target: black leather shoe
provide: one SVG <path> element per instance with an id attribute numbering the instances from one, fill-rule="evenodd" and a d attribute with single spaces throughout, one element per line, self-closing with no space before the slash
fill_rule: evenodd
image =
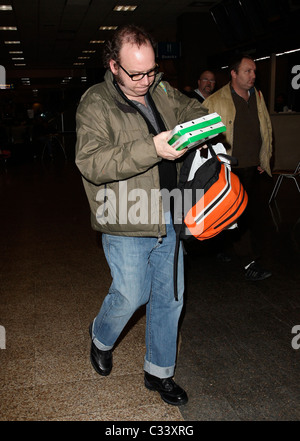
<path id="1" fill-rule="evenodd" d="M 98 349 L 92 340 L 91 347 L 90 358 L 92 366 L 96 371 L 99 374 L 103 376 L 108 376 L 110 373 L 112 369 L 112 350 L 103 351 Z M 89 332 L 92 339 L 92 324 L 90 324 L 89 328 Z"/>
<path id="2" fill-rule="evenodd" d="M 265 279 L 271 276 L 273 274 L 269 271 L 263 269 L 257 262 L 253 261 L 245 267 L 245 276 L 246 280 L 253 281 L 260 281 Z"/>
<path id="3" fill-rule="evenodd" d="M 157 377 L 153 376 L 146 372 L 145 371 L 144 382 L 145 380 L 145 385 L 148 389 L 158 391 L 160 394 L 162 399 L 169 404 L 173 405 L 177 405 L 177 406 L 186 404 L 188 402 L 188 398 L 186 392 L 171 379 L 173 378 L 165 378 L 161 379 Z"/>

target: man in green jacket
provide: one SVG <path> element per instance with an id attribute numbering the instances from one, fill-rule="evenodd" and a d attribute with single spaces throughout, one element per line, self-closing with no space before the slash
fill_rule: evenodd
<path id="1" fill-rule="evenodd" d="M 258 281 L 271 276 L 270 272 L 262 268 L 257 261 L 261 254 L 263 238 L 261 232 L 260 218 L 257 209 L 255 189 L 256 191 L 259 175 L 265 171 L 271 176 L 270 161 L 272 154 L 272 128 L 269 114 L 266 107 L 262 93 L 254 87 L 256 75 L 256 66 L 254 61 L 249 55 L 239 55 L 229 66 L 231 81 L 226 85 L 206 99 L 203 104 L 209 111 L 209 113 L 216 112 L 220 115 L 226 127 L 223 141 L 228 153 L 238 158 L 238 166 L 233 169 L 234 173 L 238 175 L 248 195 L 248 206 L 238 223 L 240 232 L 250 236 L 248 247 L 248 259 L 245 266 L 245 276 L 247 280 Z"/>
<path id="2" fill-rule="evenodd" d="M 112 39 L 106 45 L 104 52 L 104 64 L 107 69 L 104 82 L 92 86 L 83 96 L 77 110 L 77 130 L 76 163 L 82 175 L 84 187 L 90 204 L 93 228 L 102 232 L 103 249 L 112 274 L 112 284 L 97 316 L 90 326 L 91 344 L 91 364 L 100 375 L 109 375 L 112 368 L 112 351 L 115 343 L 128 320 L 141 305 L 146 304 L 146 351 L 144 365 L 145 385 L 148 389 L 158 391 L 165 402 L 174 405 L 185 404 L 188 400 L 186 392 L 173 381 L 176 359 L 178 323 L 182 308 L 184 287 L 183 272 L 183 254 L 181 249 L 178 264 L 178 300 L 174 299 L 173 280 L 173 262 L 175 246 L 175 234 L 172 221 L 169 199 L 161 195 L 170 193 L 177 185 L 177 161 L 186 151 L 177 152 L 167 142 L 171 130 L 178 124 L 207 114 L 207 110 L 198 102 L 187 97 L 161 80 L 162 76 L 155 61 L 155 53 L 151 36 L 143 30 L 135 26 L 127 25 L 117 30 Z"/>

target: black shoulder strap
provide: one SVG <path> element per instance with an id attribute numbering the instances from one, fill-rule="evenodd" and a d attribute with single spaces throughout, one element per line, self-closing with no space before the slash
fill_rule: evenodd
<path id="1" fill-rule="evenodd" d="M 173 271 L 174 289 L 174 296 L 176 301 L 178 301 L 178 291 L 177 287 L 178 269 L 178 260 L 182 228 L 184 228 L 183 219 L 183 212 L 174 213 L 174 228 L 176 235 L 176 239 L 174 257 Z M 193 161 L 197 150 L 192 150 L 186 153 L 186 156 L 181 167 L 180 172 L 178 186 L 179 190 L 183 190 L 186 182 L 187 182 L 191 166 Z M 178 204 L 178 206 L 183 206 L 184 201 L 183 200 L 183 193 L 181 193 L 181 204 Z"/>
<path id="2" fill-rule="evenodd" d="M 178 271 L 178 261 L 180 242 L 180 234 L 181 228 L 178 228 L 175 230 L 176 234 L 176 239 L 174 256 L 173 271 L 174 291 L 174 296 L 176 301 L 178 301 L 178 291 L 177 287 Z M 180 227 L 182 226 L 181 224 Z"/>
<path id="3" fill-rule="evenodd" d="M 174 257 L 173 273 L 174 287 L 174 296 L 176 301 L 178 301 L 177 276 L 178 278 L 178 262 L 179 250 L 181 238 L 181 232 L 184 227 L 183 212 L 182 215 L 182 219 L 178 219 L 181 213 L 176 213 L 174 218 L 178 223 L 174 224 L 174 227 L 176 235 L 176 239 Z M 187 155 L 183 162 L 180 172 L 179 178 L 178 189 L 183 190 L 188 178 L 193 161 L 196 153 L 196 148 L 185 154 Z M 207 144 L 211 156 L 216 158 L 217 156 L 221 159 L 222 157 L 230 162 L 231 165 L 237 165 L 237 159 L 231 156 L 224 154 L 219 154 L 217 155 L 213 148 L 212 144 L 209 141 Z M 183 203 L 183 195 L 182 198 L 182 205 Z"/>
<path id="4" fill-rule="evenodd" d="M 189 174 L 196 152 L 196 150 L 190 150 L 192 151 L 186 153 L 186 157 L 184 160 L 180 170 L 178 186 L 180 188 L 182 188 L 187 181 L 188 179 Z"/>
<path id="5" fill-rule="evenodd" d="M 230 163 L 230 165 L 234 166 L 238 165 L 238 162 L 237 158 L 234 157 L 223 153 L 216 154 L 211 143 L 207 143 L 208 148 L 213 158 L 214 155 L 215 157 L 218 156 L 220 160 L 221 159 L 223 158 Z"/>

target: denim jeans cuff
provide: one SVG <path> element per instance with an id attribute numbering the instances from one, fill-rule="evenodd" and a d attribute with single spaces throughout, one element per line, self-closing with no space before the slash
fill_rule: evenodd
<path id="1" fill-rule="evenodd" d="M 92 331 L 92 341 L 95 345 L 97 348 L 97 349 L 105 351 L 110 350 L 114 347 L 113 346 L 109 346 L 105 345 L 98 340 L 94 335 L 93 328 L 94 328 L 94 324 L 93 322 Z"/>
<path id="2" fill-rule="evenodd" d="M 156 377 L 161 378 L 167 378 L 172 377 L 174 376 L 175 366 L 166 367 L 162 367 L 155 365 L 151 363 L 145 359 L 144 364 L 144 371 Z"/>
<path id="3" fill-rule="evenodd" d="M 96 347 L 100 350 L 105 351 L 110 350 L 114 347 L 112 346 L 107 346 L 103 344 L 98 340 L 96 338 L 92 338 L 94 339 L 92 340 Z"/>

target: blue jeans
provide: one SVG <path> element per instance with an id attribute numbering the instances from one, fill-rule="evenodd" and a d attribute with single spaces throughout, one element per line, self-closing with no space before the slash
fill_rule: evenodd
<path id="1" fill-rule="evenodd" d="M 93 343 L 101 350 L 107 350 L 112 349 L 121 332 L 133 314 L 141 305 L 146 304 L 146 350 L 144 370 L 150 374 L 162 378 L 172 377 L 174 373 L 177 349 L 178 322 L 182 310 L 184 285 L 183 256 L 182 247 L 180 246 L 178 265 L 178 302 L 174 297 L 173 264 L 175 245 L 175 233 L 172 224 L 167 224 L 167 236 L 163 237 L 161 243 L 157 238 L 145 237 L 128 237 L 103 234 L 102 239 L 103 247 L 113 280 L 108 293 L 93 324 Z"/>

